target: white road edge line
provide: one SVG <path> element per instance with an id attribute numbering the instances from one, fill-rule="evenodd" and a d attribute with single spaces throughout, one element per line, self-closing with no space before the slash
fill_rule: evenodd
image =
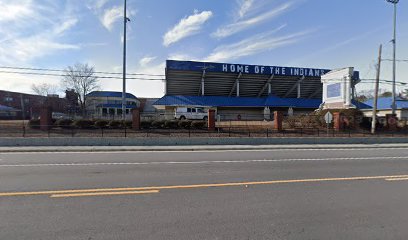
<path id="1" fill-rule="evenodd" d="M 176 151 L 169 150 L 163 151 L 151 150 L 147 151 L 133 150 L 127 150 L 119 151 L 121 150 L 105 151 L 101 151 L 90 149 L 84 149 L 84 151 L 62 151 L 48 152 L 50 151 L 40 152 L 35 151 L 31 152 L 0 152 L 0 155 L 19 155 L 46 154 L 109 154 L 132 153 L 193 153 L 203 153 L 226 152 L 261 152 L 298 151 L 345 151 L 343 150 L 352 151 L 361 151 L 384 150 L 399 150 L 408 149 L 408 147 L 395 147 L 391 148 L 383 147 L 375 148 L 371 147 L 365 148 L 364 147 L 358 148 L 352 148 L 341 147 L 337 148 L 330 148 L 326 149 L 322 148 L 311 149 L 305 148 L 289 149 L 291 148 L 271 149 L 230 149 L 198 150 L 193 149 L 189 150 L 174 150 Z"/>
<path id="2" fill-rule="evenodd" d="M 398 157 L 368 157 L 346 158 L 323 158 L 307 159 L 309 158 L 301 159 L 276 159 L 248 160 L 235 160 L 213 161 L 180 161 L 158 162 L 127 162 L 105 163 L 101 162 L 93 163 L 49 163 L 27 164 L 0 164 L 0 168 L 11 167 L 35 167 L 68 166 L 104 166 L 127 165 L 157 165 L 164 164 L 162 165 L 182 164 L 209 164 L 232 163 L 251 163 L 274 162 L 282 162 L 305 161 L 340 161 L 363 160 L 367 160 L 390 159 L 408 159 L 408 156 L 402 156 Z"/>

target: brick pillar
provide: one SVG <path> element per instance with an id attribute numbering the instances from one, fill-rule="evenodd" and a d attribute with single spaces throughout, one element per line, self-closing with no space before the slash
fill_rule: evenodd
<path id="1" fill-rule="evenodd" d="M 52 128 L 52 108 L 50 107 L 45 107 L 40 110 L 40 129 L 44 131 L 47 131 Z"/>
<path id="2" fill-rule="evenodd" d="M 136 108 L 134 109 L 132 109 L 132 128 L 136 130 L 140 130 L 140 109 Z"/>
<path id="3" fill-rule="evenodd" d="M 274 130 L 282 131 L 283 129 L 282 125 L 283 119 L 283 112 L 279 111 L 274 111 Z"/>
<path id="4" fill-rule="evenodd" d="M 388 130 L 391 131 L 395 131 L 397 130 L 398 120 L 395 114 L 394 115 L 392 114 L 386 114 L 386 125 Z"/>
<path id="5" fill-rule="evenodd" d="M 211 109 L 209 109 L 208 112 L 208 130 L 213 131 L 215 131 L 215 110 Z"/>
<path id="6" fill-rule="evenodd" d="M 342 114 L 339 112 L 334 112 L 333 115 L 333 126 L 334 130 L 338 131 L 344 129 L 344 120 Z"/>

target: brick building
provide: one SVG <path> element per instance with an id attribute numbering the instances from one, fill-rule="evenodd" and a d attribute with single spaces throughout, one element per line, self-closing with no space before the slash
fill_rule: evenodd
<path id="1" fill-rule="evenodd" d="M 73 103 L 66 98 L 61 98 L 57 95 L 42 96 L 38 95 L 15 92 L 0 90 L 0 105 L 10 107 L 19 110 L 13 119 L 29 119 L 38 117 L 40 113 L 41 108 L 46 107 L 51 107 L 55 113 L 56 112 L 69 113 Z M 70 91 L 66 91 L 70 93 Z"/>

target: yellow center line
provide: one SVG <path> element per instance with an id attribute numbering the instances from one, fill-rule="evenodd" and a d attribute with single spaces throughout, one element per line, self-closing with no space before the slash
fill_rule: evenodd
<path id="1" fill-rule="evenodd" d="M 396 175 L 392 176 L 377 176 L 355 177 L 331 178 L 302 179 L 284 180 L 261 181 L 247 182 L 219 183 L 184 185 L 155 186 L 145 187 L 117 188 L 86 189 L 70 190 L 40 191 L 22 192 L 6 192 L 0 193 L 0 197 L 26 196 L 39 195 L 51 195 L 66 194 L 89 193 L 119 192 L 128 191 L 142 191 L 157 190 L 180 189 L 195 189 L 200 188 L 223 187 L 245 186 L 252 185 L 270 185 L 274 184 L 295 183 L 304 183 L 323 182 L 346 181 L 368 180 L 387 179 L 404 178 L 408 178 L 408 175 Z"/>
<path id="2" fill-rule="evenodd" d="M 403 181 L 408 180 L 408 177 L 404 177 L 406 178 L 390 178 L 384 179 L 387 181 Z"/>
<path id="3" fill-rule="evenodd" d="M 101 196 L 120 195 L 129 195 L 144 194 L 159 193 L 159 190 L 151 190 L 147 191 L 129 191 L 109 192 L 94 192 L 84 193 L 64 194 L 54 194 L 49 197 L 53 198 L 58 198 L 77 197 L 96 196 Z"/>

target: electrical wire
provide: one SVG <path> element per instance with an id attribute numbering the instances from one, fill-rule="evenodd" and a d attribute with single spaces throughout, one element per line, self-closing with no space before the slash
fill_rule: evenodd
<path id="1" fill-rule="evenodd" d="M 19 67 L 4 66 L 0 66 L 0 69 L 4 69 L 21 70 L 41 71 L 58 72 L 66 72 L 66 70 L 58 69 L 40 68 Z M 156 74 L 138 73 L 127 73 L 127 75 L 142 76 L 162 77 L 165 76 L 162 74 Z M 121 75 L 124 73 L 114 72 L 105 72 L 95 71 L 94 73 L 98 74 L 117 75 Z M 73 70 L 69 72 L 79 72 L 81 71 L 77 71 Z"/>
<path id="2" fill-rule="evenodd" d="M 43 73 L 28 72 L 8 71 L 1 71 L 0 69 L 0 73 L 15 74 L 31 75 L 46 76 L 64 77 L 68 77 L 71 75 L 63 74 Z M 160 78 L 152 78 L 132 77 L 128 77 L 125 79 L 132 80 L 139 80 L 158 81 L 163 81 L 166 79 Z M 92 76 L 97 78 L 104 79 L 122 79 L 121 77 L 107 76 L 102 76 L 94 75 Z M 74 77 L 88 77 L 90 76 L 85 76 L 77 75 Z"/>

